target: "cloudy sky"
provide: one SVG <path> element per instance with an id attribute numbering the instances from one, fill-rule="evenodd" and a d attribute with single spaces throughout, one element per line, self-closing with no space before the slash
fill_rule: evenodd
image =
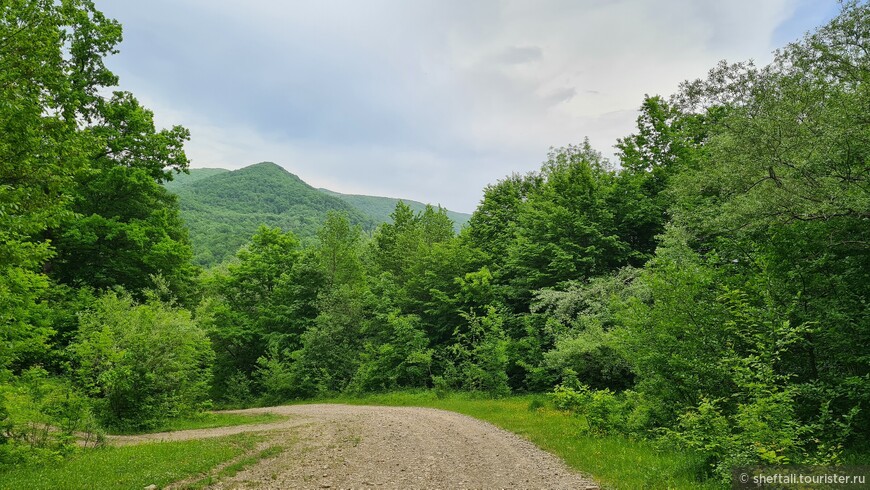
<path id="1" fill-rule="evenodd" d="M 769 61 L 772 51 L 831 18 L 838 11 L 835 0 L 590 0 L 542 1 L 364 0 L 295 2 L 275 0 L 97 0 L 98 7 L 124 25 L 124 42 L 109 64 L 121 78 L 121 88 L 129 90 L 155 112 L 159 125 L 183 124 L 193 132 L 187 150 L 193 167 L 238 168 L 261 161 L 274 161 L 311 184 L 342 192 L 402 197 L 441 204 L 458 211 L 472 212 L 481 197 L 483 187 L 511 173 L 538 169 L 549 147 L 578 143 L 588 136 L 595 148 L 611 156 L 616 139 L 631 132 L 643 94 L 671 95 L 683 79 L 702 77 L 719 59 Z"/>

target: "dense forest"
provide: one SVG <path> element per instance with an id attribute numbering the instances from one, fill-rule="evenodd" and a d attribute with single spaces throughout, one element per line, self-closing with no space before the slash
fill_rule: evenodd
<path id="1" fill-rule="evenodd" d="M 391 222 L 391 216 L 397 204 L 401 201 L 414 211 L 419 213 L 425 211 L 426 204 L 421 202 L 408 199 L 352 194 L 344 194 L 321 188 L 318 190 L 334 196 L 346 202 L 364 214 L 368 216 L 378 224 L 382 223 Z M 455 232 L 460 232 L 470 219 L 470 214 L 450 210 L 445 208 L 445 212 L 453 223 Z"/>
<path id="2" fill-rule="evenodd" d="M 313 242 L 329 211 L 337 211 L 346 214 L 353 224 L 360 226 L 364 233 L 370 234 L 378 224 L 391 221 L 390 215 L 400 199 L 360 195 L 349 195 L 312 187 L 293 174 L 271 162 L 262 162 L 234 171 L 219 169 L 189 169 L 187 173 L 178 174 L 162 185 L 178 197 L 181 218 L 188 230 L 196 264 L 205 267 L 214 266 L 232 257 L 241 246 L 248 242 L 260 225 L 265 225 L 292 232 L 304 243 Z M 447 210 L 447 214 L 454 222 L 454 229 L 458 232 L 471 216 Z M 425 204 L 409 200 L 400 200 L 418 213 L 425 210 Z"/>
<path id="3" fill-rule="evenodd" d="M 189 231 L 195 264 L 207 267 L 215 265 L 233 256 L 238 249 L 248 241 L 261 224 L 290 231 L 303 241 L 315 237 L 318 229 L 330 211 L 342 212 L 355 224 L 368 231 L 376 226 L 375 221 L 340 199 L 317 190 L 274 163 L 263 162 L 230 172 L 222 172 L 202 178 L 169 182 L 167 188 L 178 197 L 181 218 Z M 195 169 L 192 175 L 199 177 L 200 172 Z"/>
<path id="4" fill-rule="evenodd" d="M 704 79 L 688 81 L 671 97 L 649 96 L 641 101 L 636 130 L 618 141 L 618 161 L 608 161 L 587 142 L 551 150 L 538 171 L 507 177 L 489 186 L 468 224 L 457 234 L 445 210 L 396 205 L 390 221 L 365 234 L 356 213 L 330 208 L 310 245 L 276 226 L 261 226 L 228 261 L 207 270 L 196 265 L 176 197 L 161 185 L 189 167 L 183 146 L 190 134 L 183 128 L 156 129 L 152 113 L 127 92 L 109 92 L 119 80 L 103 63 L 121 41 L 121 27 L 86 0 L 20 0 L 4 5 L 0 19 L 0 444 L 0 466 L 70 453 L 75 433 L 155 426 L 163 419 L 212 407 L 274 403 L 335 393 L 360 393 L 412 388 L 473 391 L 496 397 L 519 392 L 548 392 L 558 407 L 586 416 L 590 432 L 660 440 L 704 454 L 707 475 L 727 481 L 733 465 L 848 462 L 870 437 L 870 78 L 870 5 L 846 1 L 836 19 L 776 53 L 769 66 L 720 63 Z"/>

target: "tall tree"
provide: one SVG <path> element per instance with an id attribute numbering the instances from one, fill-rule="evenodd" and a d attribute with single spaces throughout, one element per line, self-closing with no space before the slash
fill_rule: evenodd
<path id="1" fill-rule="evenodd" d="M 715 123 L 719 110 L 703 114 L 685 114 L 658 96 L 646 96 L 640 110 L 635 133 L 619 140 L 616 146 L 621 167 L 612 190 L 607 197 L 608 207 L 613 210 L 617 232 L 621 239 L 630 246 L 630 263 L 638 267 L 651 258 L 657 245 L 657 237 L 662 233 L 669 218 L 668 211 L 672 203 L 672 196 L 666 191 L 673 177 L 683 169 L 692 168 L 702 153 L 710 125 Z"/>
<path id="2" fill-rule="evenodd" d="M 239 382 L 239 374 L 249 382 L 257 366 L 257 360 L 266 354 L 270 346 L 279 350 L 296 348 L 299 344 L 299 338 L 306 325 L 304 319 L 295 315 L 300 308 L 295 300 L 298 290 L 293 288 L 301 257 L 298 241 L 292 233 L 262 226 L 252 238 L 249 245 L 239 250 L 236 262 L 229 264 L 225 269 L 213 272 L 205 281 L 209 296 L 198 310 L 200 321 L 207 329 L 216 353 L 215 374 L 216 393 L 231 388 L 228 383 Z"/>
<path id="3" fill-rule="evenodd" d="M 535 173 L 531 173 L 524 176 L 517 174 L 513 174 L 493 185 L 487 186 L 484 190 L 484 196 L 481 202 L 470 218 L 467 235 L 463 237 L 471 246 L 485 252 L 485 260 L 490 265 L 502 264 L 507 254 L 507 248 L 510 242 L 515 239 L 517 228 L 517 218 L 522 204 L 537 188 L 541 183 L 541 176 Z"/>
<path id="4" fill-rule="evenodd" d="M 98 102 L 92 124 L 85 131 L 98 139 L 104 146 L 92 155 L 87 169 L 77 174 L 72 192 L 72 209 L 77 215 L 49 232 L 55 239 L 57 256 L 51 263 L 51 274 L 63 283 L 77 286 L 86 285 L 100 289 L 122 286 L 139 295 L 150 285 L 149 277 L 160 274 L 166 280 L 172 292 L 183 299 L 190 299 L 195 268 L 191 265 L 192 253 L 186 229 L 179 218 L 176 198 L 158 184 L 171 178 L 173 172 L 187 170 L 188 160 L 183 150 L 183 144 L 189 137 L 189 131 L 179 126 L 158 131 L 155 127 L 152 112 L 142 107 L 130 93 L 116 92 L 112 98 Z"/>
<path id="5" fill-rule="evenodd" d="M 527 311 L 533 290 L 553 286 L 561 282 L 604 274 L 626 263 L 629 249 L 616 233 L 613 212 L 605 204 L 614 175 L 608 170 L 606 160 L 591 148 L 588 141 L 581 145 L 553 150 L 544 164 L 541 173 L 542 182 L 537 190 L 529 195 L 518 209 L 516 238 L 508 247 L 508 262 L 503 275 L 508 285 L 507 294 L 512 307 L 517 311 Z"/>
<path id="6" fill-rule="evenodd" d="M 90 157 L 103 146 L 98 137 L 80 130 L 83 121 L 90 121 L 98 107 L 101 88 L 116 83 L 116 77 L 104 66 L 103 57 L 112 53 L 121 35 L 120 25 L 102 15 L 89 0 L 72 0 L 60 3 L 49 0 L 15 0 L 5 3 L 0 16 L 0 102 L 0 347 L 0 374 L 26 351 L 42 350 L 51 330 L 46 319 L 45 295 L 49 284 L 41 269 L 53 254 L 49 237 L 43 233 L 72 216 L 69 205 L 75 175 L 88 167 Z"/>
<path id="7" fill-rule="evenodd" d="M 318 232 L 318 244 L 316 248 L 316 255 L 319 261 L 319 266 L 327 287 L 336 287 L 346 284 L 355 284 L 363 280 L 364 274 L 361 258 L 362 236 L 360 227 L 351 225 L 347 215 L 335 212 L 328 212 L 326 221 Z"/>

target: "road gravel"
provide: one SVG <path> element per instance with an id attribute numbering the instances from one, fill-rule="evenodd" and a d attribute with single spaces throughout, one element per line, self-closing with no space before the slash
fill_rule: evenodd
<path id="1" fill-rule="evenodd" d="M 263 460 L 228 478 L 224 478 L 208 489 L 288 489 L 305 488 L 338 489 L 387 488 L 455 489 L 499 488 L 592 489 L 597 487 L 593 480 L 570 469 L 558 458 L 544 451 L 525 439 L 480 420 L 452 412 L 428 408 L 312 404 L 261 408 L 233 411 L 237 413 L 257 413 L 268 412 L 289 416 L 284 421 L 272 423 L 110 438 L 113 444 L 133 444 L 158 440 L 177 440 L 221 436 L 245 432 L 262 432 L 268 436 L 270 444 L 279 444 L 287 448 L 279 455 Z"/>

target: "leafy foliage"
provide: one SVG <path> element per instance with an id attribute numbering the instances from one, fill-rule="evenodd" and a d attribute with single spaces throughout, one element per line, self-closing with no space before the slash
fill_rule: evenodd
<path id="1" fill-rule="evenodd" d="M 330 211 L 346 212 L 353 223 L 371 229 L 375 223 L 343 201 L 313 188 L 274 163 L 263 162 L 235 171 L 218 173 L 209 177 L 192 181 L 175 187 L 173 191 L 178 197 L 184 222 L 189 229 L 195 252 L 195 261 L 200 264 L 211 265 L 219 263 L 230 257 L 263 225 L 288 231 L 304 240 L 312 239 Z"/>
<path id="2" fill-rule="evenodd" d="M 456 342 L 447 349 L 448 362 L 444 377 L 449 385 L 466 390 L 487 392 L 497 396 L 510 393 L 506 371 L 508 361 L 506 336 L 502 327 L 503 319 L 495 308 L 489 307 L 486 315 L 481 317 L 472 313 L 466 316 L 467 326 L 455 334 Z"/>
<path id="3" fill-rule="evenodd" d="M 106 96 L 118 79 L 106 66 L 103 58 L 114 53 L 121 36 L 120 24 L 104 16 L 90 0 L 49 1 L 24 0 L 5 3 L 0 16 L 0 253 L 0 403 L 4 427 L 0 459 L 15 459 L 25 453 L 49 458 L 72 452 L 72 432 L 93 428 L 93 419 L 107 416 L 81 389 L 99 381 L 72 382 L 67 345 L 79 335 L 79 312 L 89 309 L 101 290 L 125 286 L 130 294 L 144 299 L 147 289 L 157 288 L 161 294 L 187 302 L 192 301 L 194 268 L 190 263 L 190 251 L 174 200 L 158 184 L 188 166 L 182 143 L 189 137 L 185 128 L 156 129 L 152 113 L 140 105 L 130 93 L 119 92 Z"/>
<path id="4" fill-rule="evenodd" d="M 319 189 L 320 191 L 336 197 L 346 202 L 376 223 L 391 223 L 391 215 L 395 209 L 397 204 L 401 202 L 409 207 L 416 213 L 424 212 L 427 204 L 411 200 L 384 197 L 349 194 L 344 194 L 324 189 Z M 447 210 L 445 210 L 448 217 L 453 223 L 454 231 L 458 233 L 469 220 L 470 215 L 463 213 Z"/>
<path id="5" fill-rule="evenodd" d="M 0 386 L 0 470 L 6 466 L 20 463 L 50 461 L 70 454 L 75 451 L 78 436 L 85 435 L 80 441 L 86 446 L 94 446 L 103 442 L 102 433 L 86 397 L 78 391 L 65 379 L 49 376 L 45 369 L 31 367 L 12 383 Z"/>
<path id="6" fill-rule="evenodd" d="M 307 263 L 303 261 L 299 248 L 299 243 L 293 234 L 263 226 L 254 237 L 250 245 L 237 253 L 237 261 L 220 270 L 215 271 L 203 280 L 209 296 L 199 306 L 197 313 L 199 323 L 207 330 L 216 354 L 214 367 L 214 392 L 227 394 L 250 385 L 258 359 L 265 355 L 270 346 L 272 350 L 293 349 L 301 343 L 300 336 L 313 317 L 304 300 L 316 295 L 318 275 L 308 276 L 314 282 L 308 287 L 296 283 L 296 279 L 308 275 Z M 249 387 L 236 396 L 248 398 Z"/>
<path id="7" fill-rule="evenodd" d="M 194 413 L 202 408 L 207 399 L 211 367 L 214 355 L 205 333 L 191 319 L 189 312 L 165 305 L 153 299 L 144 304 L 137 304 L 129 297 L 110 293 L 99 299 L 91 312 L 83 314 L 78 339 L 71 347 L 75 363 L 74 376 L 78 382 L 95 401 L 98 411 L 105 424 L 119 429 L 136 429 L 154 427 L 167 418 Z"/>

